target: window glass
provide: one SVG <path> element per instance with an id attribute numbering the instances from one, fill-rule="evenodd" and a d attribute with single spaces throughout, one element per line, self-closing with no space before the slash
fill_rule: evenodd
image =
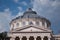
<path id="1" fill-rule="evenodd" d="M 14 27 L 14 24 L 11 26 Z"/>
<path id="2" fill-rule="evenodd" d="M 25 25 L 25 22 L 22 22 L 22 25 Z"/>
<path id="3" fill-rule="evenodd" d="M 34 23 L 31 21 L 30 20 L 29 25 L 32 25 Z"/>
<path id="4" fill-rule="evenodd" d="M 42 23 L 43 27 L 45 24 L 43 21 Z"/>
<path id="5" fill-rule="evenodd" d="M 19 23 L 15 24 L 18 26 L 19 26 Z"/>
<path id="6" fill-rule="evenodd" d="M 37 25 L 39 25 L 39 22 L 36 22 Z"/>

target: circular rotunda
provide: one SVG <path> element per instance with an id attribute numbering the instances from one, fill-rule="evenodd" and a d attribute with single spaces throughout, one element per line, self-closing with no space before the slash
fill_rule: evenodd
<path id="1" fill-rule="evenodd" d="M 51 24 L 49 20 L 43 17 L 42 17 L 39 15 L 34 11 L 30 8 L 28 10 L 23 13 L 23 15 L 17 17 L 12 20 L 10 24 L 11 28 L 10 26 L 10 32 L 9 36 L 11 37 L 11 40 L 50 40 L 51 36 L 51 32 L 52 32 L 50 29 Z"/>
<path id="2" fill-rule="evenodd" d="M 11 29 L 9 29 L 13 31 L 14 30 L 18 30 L 22 27 L 28 27 L 26 26 L 30 27 L 28 26 L 34 26 L 38 27 L 47 28 L 49 29 L 51 24 L 50 21 L 45 18 L 40 16 L 34 11 L 33 12 L 31 8 L 30 8 L 25 12 L 24 13 L 22 16 L 19 16 L 12 20 L 10 24 L 11 24 Z"/>

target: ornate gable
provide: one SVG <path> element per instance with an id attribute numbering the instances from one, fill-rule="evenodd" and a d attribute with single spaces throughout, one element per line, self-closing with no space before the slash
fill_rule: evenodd
<path id="1" fill-rule="evenodd" d="M 51 32 L 51 30 L 47 29 L 40 28 L 36 27 L 24 27 L 26 28 L 22 28 L 18 30 L 16 31 L 18 32 Z"/>

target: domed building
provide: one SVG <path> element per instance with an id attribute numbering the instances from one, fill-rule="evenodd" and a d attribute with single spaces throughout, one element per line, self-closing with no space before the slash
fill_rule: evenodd
<path id="1" fill-rule="evenodd" d="M 10 32 L 8 34 L 9 37 L 11 37 L 10 40 L 60 40 L 60 36 L 58 35 L 53 35 L 53 33 L 50 27 L 51 25 L 50 21 L 45 18 L 40 16 L 34 11 L 30 8 L 26 11 L 25 11 L 23 15 L 17 17 L 11 21 L 10 26 Z"/>

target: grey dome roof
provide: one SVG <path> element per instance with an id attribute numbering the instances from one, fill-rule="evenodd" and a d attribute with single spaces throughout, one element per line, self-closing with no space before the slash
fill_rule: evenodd
<path id="1" fill-rule="evenodd" d="M 38 15 L 37 14 L 34 10 L 33 12 L 31 8 L 30 7 L 27 11 L 26 10 L 22 16 L 15 17 L 17 18 L 15 19 L 24 18 L 43 18 Z"/>
<path id="2" fill-rule="evenodd" d="M 45 18 L 38 15 L 37 14 L 34 10 L 33 12 L 31 8 L 30 7 L 27 11 L 26 10 L 22 16 L 19 16 L 12 20 L 13 21 L 19 19 L 27 18 L 31 18 L 42 19 L 40 20 L 45 21 L 49 24 L 51 24 L 50 21 Z"/>

